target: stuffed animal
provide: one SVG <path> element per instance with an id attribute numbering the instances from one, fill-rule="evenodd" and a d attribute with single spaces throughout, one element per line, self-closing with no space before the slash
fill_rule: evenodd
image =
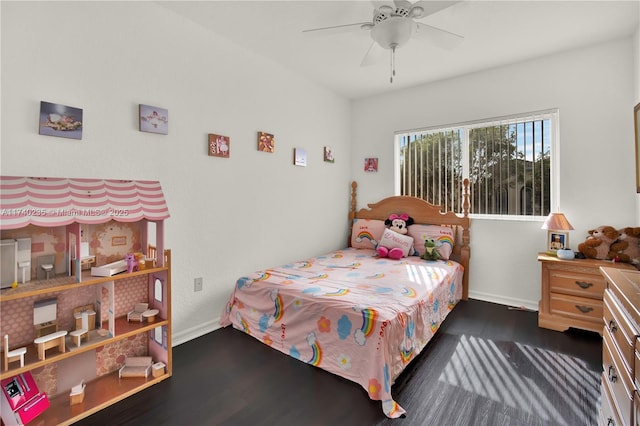
<path id="1" fill-rule="evenodd" d="M 599 227 L 588 231 L 589 235 L 584 242 L 578 245 L 578 251 L 582 253 L 586 258 L 599 259 L 605 259 L 609 260 L 615 258 L 615 254 L 611 249 L 611 245 L 619 239 L 620 234 L 616 229 L 611 226 L 601 226 Z"/>
<path id="2" fill-rule="evenodd" d="M 434 239 L 425 239 L 425 252 L 421 257 L 426 260 L 436 260 L 440 259 L 440 255 L 437 249 L 438 242 Z"/>
<path id="3" fill-rule="evenodd" d="M 626 227 L 618 231 L 620 234 L 618 241 L 612 244 L 611 247 L 612 252 L 615 253 L 615 260 L 622 262 L 631 263 L 635 265 L 640 265 L 640 227 Z"/>
<path id="4" fill-rule="evenodd" d="M 388 257 L 392 259 L 399 259 L 413 253 L 413 238 L 407 235 L 409 226 L 413 224 L 414 220 L 406 214 L 392 214 L 385 221 L 385 225 L 387 226 L 380 240 L 376 249 L 379 257 Z"/>

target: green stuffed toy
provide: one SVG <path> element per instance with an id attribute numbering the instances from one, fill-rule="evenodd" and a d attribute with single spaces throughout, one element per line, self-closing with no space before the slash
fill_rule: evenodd
<path id="1" fill-rule="evenodd" d="M 439 253 L 436 248 L 437 248 L 437 244 L 436 240 L 432 239 L 425 239 L 425 252 L 421 257 L 426 260 L 436 260 L 440 259 L 440 257 Z"/>

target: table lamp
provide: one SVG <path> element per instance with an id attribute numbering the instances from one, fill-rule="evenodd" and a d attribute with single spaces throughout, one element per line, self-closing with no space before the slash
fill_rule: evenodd
<path id="1" fill-rule="evenodd" d="M 573 252 L 569 247 L 569 231 L 574 229 L 563 213 L 557 212 L 549 214 L 542 226 L 541 229 L 545 229 L 548 231 L 547 240 L 547 254 L 556 255 L 562 258 L 571 259 L 575 256 Z"/>

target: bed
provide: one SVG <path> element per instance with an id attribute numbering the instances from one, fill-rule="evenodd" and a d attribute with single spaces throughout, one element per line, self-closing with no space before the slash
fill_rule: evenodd
<path id="1" fill-rule="evenodd" d="M 406 411 L 392 399 L 391 388 L 394 381 L 409 363 L 422 351 L 459 300 L 467 298 L 470 251 L 468 205 L 468 181 L 465 179 L 463 193 L 463 215 L 445 211 L 420 199 L 407 196 L 393 196 L 356 211 L 357 183 L 352 183 L 349 217 L 351 228 L 348 247 L 310 258 L 251 273 L 238 279 L 220 320 L 221 326 L 232 326 L 287 355 L 360 384 L 372 399 L 381 401 L 383 411 L 388 418 L 401 417 Z M 425 238 L 437 239 L 441 260 L 427 261 L 416 255 L 397 260 L 378 257 L 375 247 L 385 227 L 383 221 L 392 214 L 407 213 L 416 222 L 408 228 L 419 252 Z"/>

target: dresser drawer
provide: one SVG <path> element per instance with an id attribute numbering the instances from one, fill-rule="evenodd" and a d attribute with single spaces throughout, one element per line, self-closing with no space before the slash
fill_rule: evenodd
<path id="1" fill-rule="evenodd" d="M 603 333 L 603 383 L 610 387 L 612 399 L 614 400 L 623 424 L 627 425 L 631 424 L 633 416 L 633 405 L 634 391 L 631 378 L 625 369 L 619 353 L 609 331 L 605 329 Z"/>
<path id="2" fill-rule="evenodd" d="M 635 346 L 635 335 L 633 331 L 633 326 L 628 320 L 611 291 L 607 289 L 604 294 L 604 317 L 605 327 L 610 333 L 622 357 L 623 364 L 631 377 L 634 370 Z"/>
<path id="3" fill-rule="evenodd" d="M 639 394 L 637 389 L 634 393 L 634 423 L 632 423 L 636 426 L 640 426 L 640 392 Z"/>
<path id="4" fill-rule="evenodd" d="M 564 294 L 554 293 L 550 293 L 550 311 L 554 314 L 567 316 L 584 320 L 596 322 L 601 324 L 603 313 L 602 301 L 593 299 L 577 297 Z"/>
<path id="5" fill-rule="evenodd" d="M 601 405 L 599 413 L 599 420 L 598 422 L 599 426 L 622 426 L 623 424 L 616 409 L 606 375 L 603 372 L 602 376 L 601 395 Z"/>
<path id="6" fill-rule="evenodd" d="M 634 368 L 635 389 L 640 389 L 640 338 L 636 338 L 635 349 L 634 360 L 635 358 Z"/>
<path id="7" fill-rule="evenodd" d="M 550 292 L 560 293 L 582 297 L 587 297 L 595 299 L 602 299 L 603 292 L 606 286 L 606 281 L 599 273 L 595 275 L 570 271 L 556 270 L 551 270 L 549 278 L 550 280 Z"/>

